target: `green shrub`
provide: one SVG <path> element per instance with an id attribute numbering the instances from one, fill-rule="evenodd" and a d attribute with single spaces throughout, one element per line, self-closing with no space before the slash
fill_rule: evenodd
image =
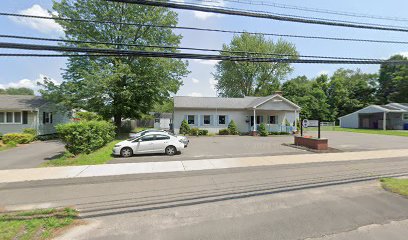
<path id="1" fill-rule="evenodd" d="M 228 129 L 220 129 L 219 131 L 219 135 L 229 135 L 230 134 Z"/>
<path id="2" fill-rule="evenodd" d="M 4 144 L 9 144 L 13 143 L 20 144 L 25 144 L 29 143 L 33 141 L 35 137 L 31 134 L 23 133 L 8 133 L 10 134 L 5 134 L 2 139 Z"/>
<path id="3" fill-rule="evenodd" d="M 204 129 L 199 129 L 198 135 L 205 136 L 209 135 L 208 134 L 208 130 Z"/>
<path id="4" fill-rule="evenodd" d="M 191 128 L 189 134 L 192 136 L 198 136 L 199 135 L 199 131 L 201 131 L 197 128 Z"/>
<path id="5" fill-rule="evenodd" d="M 3 137 L 3 133 L 0 132 L 0 139 L 1 141 Z"/>
<path id="6" fill-rule="evenodd" d="M 238 135 L 239 133 L 238 128 L 237 130 L 236 122 L 235 124 L 234 120 L 231 120 L 228 126 L 229 133 L 232 135 Z"/>
<path id="7" fill-rule="evenodd" d="M 99 121 L 103 120 L 102 116 L 99 115 L 93 112 L 77 112 L 75 117 L 78 118 L 82 121 Z"/>
<path id="8" fill-rule="evenodd" d="M 266 125 L 263 123 L 262 122 L 259 126 L 258 133 L 259 131 L 260 136 L 268 136 L 268 131 L 266 129 Z"/>
<path id="9" fill-rule="evenodd" d="M 58 139 L 58 134 L 49 134 L 45 135 L 40 135 L 36 137 L 37 139 L 38 140 L 42 141 L 46 141 L 54 139 Z"/>
<path id="10" fill-rule="evenodd" d="M 23 128 L 23 133 L 30 134 L 34 136 L 37 136 L 37 130 L 33 128 L 25 128 L 24 130 Z"/>
<path id="11" fill-rule="evenodd" d="M 66 145 L 66 149 L 71 153 L 75 155 L 82 153 L 86 153 L 88 154 L 102 147 L 114 139 L 115 135 L 115 126 L 111 123 L 104 121 L 82 121 L 78 122 L 72 122 L 70 123 L 57 125 L 56 128 L 58 134 L 61 139 Z"/>
<path id="12" fill-rule="evenodd" d="M 181 124 L 179 132 L 181 134 L 189 134 L 190 132 L 190 126 L 189 126 L 187 121 L 184 119 Z"/>

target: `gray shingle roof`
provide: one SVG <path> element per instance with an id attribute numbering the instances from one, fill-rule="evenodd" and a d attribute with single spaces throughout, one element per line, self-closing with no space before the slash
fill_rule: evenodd
<path id="1" fill-rule="evenodd" d="M 179 96 L 174 96 L 174 108 L 181 108 L 214 109 L 246 109 L 255 107 L 264 102 L 273 96 L 272 94 L 271 96 L 261 97 L 254 97 L 232 98 L 210 97 L 201 97 Z"/>
<path id="2" fill-rule="evenodd" d="M 24 95 L 0 95 L 0 110 L 30 110 L 35 109 L 45 104 L 47 102 L 43 98 L 38 96 Z"/>

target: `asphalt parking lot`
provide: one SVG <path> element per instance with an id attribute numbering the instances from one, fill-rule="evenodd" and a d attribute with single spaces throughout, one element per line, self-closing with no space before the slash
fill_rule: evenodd
<path id="1" fill-rule="evenodd" d="M 167 156 L 163 154 L 141 155 L 136 155 L 130 158 L 124 158 L 116 157 L 109 163 L 143 162 L 160 161 L 190 160 L 212 158 L 225 158 L 234 157 L 283 155 L 296 154 L 314 154 L 311 152 L 282 145 L 293 142 L 293 136 L 278 136 L 262 137 L 240 136 L 215 136 L 213 137 L 189 137 L 190 141 L 188 148 L 184 149 L 181 154 L 173 156 Z M 328 138 L 330 147 L 343 151 L 358 151 L 394 149 L 403 149 L 408 147 L 408 137 L 367 134 L 346 132 L 324 131 L 321 137 Z"/>

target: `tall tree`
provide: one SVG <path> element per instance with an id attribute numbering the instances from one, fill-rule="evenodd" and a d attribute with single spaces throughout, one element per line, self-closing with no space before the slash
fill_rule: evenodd
<path id="1" fill-rule="evenodd" d="M 280 87 L 280 82 L 293 70 L 289 63 L 262 63 L 246 62 L 220 61 L 216 67 L 216 71 L 213 75 L 217 82 L 216 89 L 219 96 L 228 97 L 259 96 L 269 95 Z M 241 53 L 235 53 L 221 52 L 220 55 L 235 55 L 255 57 L 271 57 L 271 55 L 252 54 L 247 52 L 257 52 L 273 54 L 294 55 L 289 58 L 297 58 L 297 52 L 295 46 L 291 43 L 279 39 L 275 44 L 272 40 L 265 39 L 264 35 L 252 35 L 248 33 L 244 33 L 240 35 L 235 35 L 229 45 L 224 44 L 222 50 L 227 51 L 246 52 L 249 54 Z"/>
<path id="2" fill-rule="evenodd" d="M 34 91 L 32 89 L 24 87 L 16 88 L 14 88 L 10 87 L 12 88 L 0 89 L 0 94 L 15 95 L 34 95 Z"/>
<path id="3" fill-rule="evenodd" d="M 318 119 L 327 121 L 332 119 L 330 113 L 326 95 L 322 87 L 322 82 L 323 78 L 319 77 L 318 79 L 310 80 L 305 76 L 300 76 L 285 82 L 282 86 L 282 89 L 285 97 L 302 107 L 301 114 L 302 118 Z"/>
<path id="4" fill-rule="evenodd" d="M 338 69 L 331 77 L 331 79 L 328 85 L 327 94 L 333 118 L 337 119 L 339 117 L 355 111 L 374 103 L 375 103 L 375 94 L 378 76 L 377 74 L 362 73 L 360 69 L 355 70 L 345 69 Z"/>
<path id="5" fill-rule="evenodd" d="M 381 64 L 380 71 L 378 82 L 379 82 L 378 91 L 378 95 L 379 103 L 400 102 L 408 102 L 408 66 L 404 65 Z M 390 60 L 408 60 L 408 58 L 401 55 L 395 55 L 390 58 Z"/>
<path id="6" fill-rule="evenodd" d="M 45 81 L 46 89 L 41 92 L 44 96 L 59 102 L 69 107 L 83 109 L 100 114 L 106 118 L 114 118 L 115 124 L 119 127 L 123 118 L 136 118 L 150 111 L 156 102 L 160 102 L 169 98 L 171 93 L 176 93 L 182 83 L 181 78 L 188 74 L 186 62 L 174 59 L 131 57 L 77 57 L 73 56 L 68 59 L 67 67 L 63 75 L 65 81 L 58 86 L 49 81 Z M 171 29 L 132 25 L 118 24 L 105 24 L 82 22 L 73 22 L 61 20 L 57 22 L 63 27 L 66 39 L 117 43 L 117 45 L 70 43 L 64 45 L 78 47 L 93 47 L 132 50 L 161 51 L 175 52 L 173 49 L 151 48 L 119 45 L 120 43 L 130 44 L 178 46 L 182 37 L 173 33 Z M 165 8 L 145 6 L 133 4 L 118 3 L 96 0 L 62 0 L 53 2 L 53 8 L 61 18 L 87 19 L 100 21 L 127 22 L 145 25 L 150 24 L 168 26 L 175 26 L 178 20 L 176 13 Z"/>

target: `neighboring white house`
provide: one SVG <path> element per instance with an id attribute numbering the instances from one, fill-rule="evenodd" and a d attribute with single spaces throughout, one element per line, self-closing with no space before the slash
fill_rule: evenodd
<path id="1" fill-rule="evenodd" d="M 173 116 L 174 132 L 178 134 L 181 123 L 185 118 L 191 127 L 196 127 L 202 129 L 206 129 L 212 133 L 217 133 L 221 129 L 227 128 L 230 121 L 234 120 L 240 132 L 245 133 L 258 130 L 259 124 L 265 123 L 269 132 L 279 132 L 284 131 L 289 132 L 296 129 L 296 124 L 298 120 L 299 116 L 300 107 L 277 93 L 273 95 L 264 97 L 223 98 L 215 97 L 200 97 L 174 96 L 174 111 Z M 254 118 L 257 123 L 254 125 Z M 286 126 L 287 122 L 290 126 Z"/>
<path id="2" fill-rule="evenodd" d="M 38 134 L 41 135 L 51 134 L 55 133 L 55 125 L 68 122 L 71 118 L 71 114 L 65 111 L 62 111 L 53 104 L 48 102 L 41 97 L 28 95 L 0 95 L 0 132 L 4 134 L 7 133 L 17 133 L 21 132 L 26 128 L 32 128 L 36 129 Z"/>
<path id="3" fill-rule="evenodd" d="M 357 111 L 341 117 L 339 118 L 340 122 L 340 127 L 345 128 L 356 128 L 392 130 L 400 130 L 408 128 L 408 103 L 391 103 L 386 105 L 371 105 Z"/>

